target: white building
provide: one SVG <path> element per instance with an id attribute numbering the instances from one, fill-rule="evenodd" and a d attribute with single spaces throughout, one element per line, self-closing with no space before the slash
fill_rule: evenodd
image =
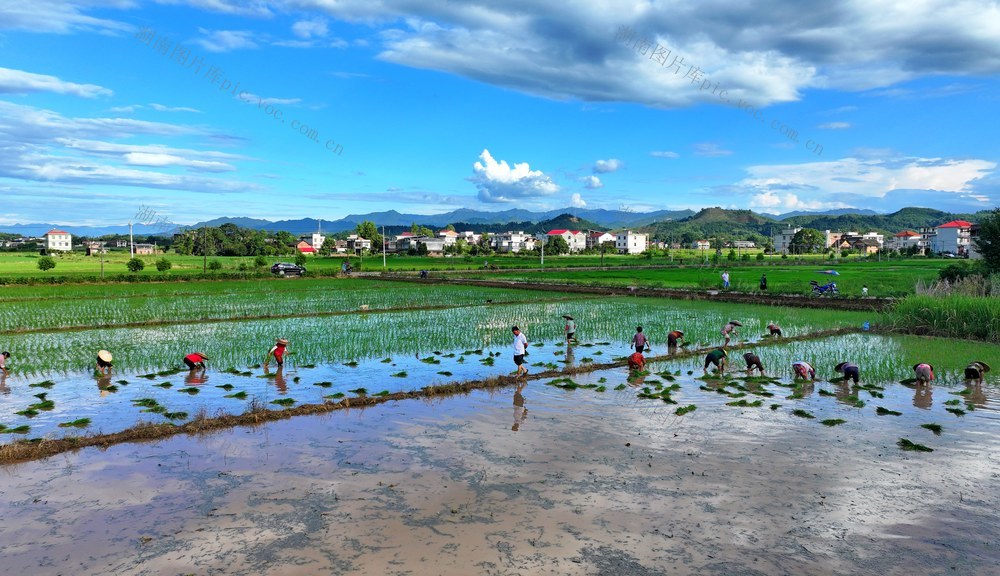
<path id="1" fill-rule="evenodd" d="M 754 241 L 744 240 L 735 240 L 731 242 L 731 247 L 737 249 L 751 249 L 756 247 Z"/>
<path id="2" fill-rule="evenodd" d="M 350 234 L 347 239 L 347 247 L 348 251 L 358 253 L 364 250 L 371 250 L 371 241 L 361 237 L 356 234 Z"/>
<path id="3" fill-rule="evenodd" d="M 781 232 L 773 237 L 773 251 L 776 253 L 788 253 L 794 235 L 802 229 L 801 227 L 782 229 Z"/>
<path id="4" fill-rule="evenodd" d="M 711 247 L 711 242 L 708 240 L 697 240 L 692 243 L 691 248 L 697 250 L 709 250 Z"/>
<path id="5" fill-rule="evenodd" d="M 607 232 L 591 231 L 586 235 L 586 249 L 599 248 L 605 243 L 608 242 L 614 243 L 616 240 L 616 236 Z"/>
<path id="6" fill-rule="evenodd" d="M 476 233 L 472 231 L 463 231 L 458 233 L 458 238 L 463 239 L 466 243 L 468 245 L 478 244 L 481 239 L 481 234 Z"/>
<path id="7" fill-rule="evenodd" d="M 318 252 L 322 247 L 326 239 L 326 237 L 320 233 L 316 232 L 311 234 L 304 234 L 299 237 L 300 241 L 304 241 L 308 243 L 312 248 Z"/>
<path id="8" fill-rule="evenodd" d="M 57 229 L 53 229 L 46 233 L 43 237 L 45 241 L 44 245 L 47 251 L 72 251 L 72 236 L 70 233 Z"/>
<path id="9" fill-rule="evenodd" d="M 961 220 L 955 220 L 936 227 L 934 236 L 930 240 L 930 247 L 933 252 L 946 253 L 950 253 L 958 255 L 964 255 L 968 253 L 971 237 L 971 231 L 972 223 Z"/>
<path id="10" fill-rule="evenodd" d="M 506 231 L 494 235 L 490 237 L 491 244 L 494 250 L 498 252 L 513 252 L 513 253 L 532 250 L 535 245 L 534 238 L 522 231 Z"/>
<path id="11" fill-rule="evenodd" d="M 914 247 L 920 249 L 924 247 L 924 241 L 922 235 L 914 231 L 906 230 L 896 234 L 886 242 L 885 247 L 890 250 L 906 251 Z"/>
<path id="12" fill-rule="evenodd" d="M 442 239 L 445 246 L 454 245 L 459 237 L 459 234 L 453 230 L 443 229 L 437 233 L 438 238 Z"/>
<path id="13" fill-rule="evenodd" d="M 648 243 L 648 234 L 635 233 L 630 230 L 626 230 L 616 234 L 615 243 L 617 251 L 621 254 L 639 254 L 646 251 Z"/>
<path id="14" fill-rule="evenodd" d="M 553 229 L 546 233 L 536 235 L 536 240 L 542 242 L 547 242 L 549 238 L 556 236 L 562 236 L 566 241 L 570 252 L 578 252 L 587 248 L 587 235 L 581 231 L 577 230 Z"/>

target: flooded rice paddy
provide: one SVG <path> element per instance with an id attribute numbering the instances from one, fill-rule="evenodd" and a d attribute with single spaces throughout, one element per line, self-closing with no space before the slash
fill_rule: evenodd
<path id="1" fill-rule="evenodd" d="M 793 390 L 785 373 L 779 383 L 694 379 L 701 371 L 695 360 L 656 362 L 641 383 L 621 368 L 571 376 L 576 384 L 606 387 L 565 389 L 539 379 L 522 386 L 433 399 L 396 402 L 196 436 L 84 450 L 2 469 L 0 543 L 7 572 L 29 574 L 537 574 L 606 575 L 935 574 L 992 575 L 1000 559 L 1000 529 L 995 521 L 1000 502 L 1000 392 L 994 379 L 969 393 L 952 368 L 942 368 L 941 381 L 924 390 L 884 380 L 863 379 L 864 390 L 823 382 Z M 907 354 L 908 339 L 853 334 L 824 342 L 830 348 Z M 806 342 L 765 349 L 774 363 L 806 352 Z M 653 391 L 680 383 L 670 396 L 679 404 L 637 397 L 645 387 Z M 739 385 L 747 390 L 745 398 L 765 400 L 759 408 L 728 406 Z M 896 444 L 901 437 L 932 448 L 933 452 L 902 451 Z M 960 417 L 944 410 L 952 398 L 975 408 Z M 302 380 L 284 392 L 297 396 L 313 386 Z M 849 391 L 867 402 L 864 408 L 846 400 Z M 690 404 L 698 409 L 678 417 L 676 407 Z M 554 358 L 555 345 L 531 353 Z M 274 397 L 280 395 L 273 382 L 260 380 Z M 822 419 L 844 419 L 839 426 L 822 426 Z M 797 418 L 795 409 L 811 412 L 815 419 Z M 940 435 L 920 427 L 940 423 Z M 878 406 L 901 414 L 878 416 Z M 832 368 L 818 362 L 825 377 Z"/>

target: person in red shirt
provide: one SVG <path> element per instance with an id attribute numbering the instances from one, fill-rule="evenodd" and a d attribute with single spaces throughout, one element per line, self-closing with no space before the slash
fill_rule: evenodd
<path id="1" fill-rule="evenodd" d="M 197 368 L 206 369 L 205 362 L 208 358 L 203 353 L 197 352 L 186 355 L 183 360 L 185 364 L 191 371 Z"/>
<path id="2" fill-rule="evenodd" d="M 284 354 L 285 356 L 287 350 L 288 340 L 282 338 L 278 338 L 275 345 L 269 351 L 264 360 L 263 365 L 266 370 L 269 364 L 269 360 L 273 357 L 278 366 L 283 366 Z"/>
<path id="3" fill-rule="evenodd" d="M 631 370 L 643 370 L 645 365 L 645 360 L 641 352 L 636 351 L 628 359 L 628 365 Z"/>

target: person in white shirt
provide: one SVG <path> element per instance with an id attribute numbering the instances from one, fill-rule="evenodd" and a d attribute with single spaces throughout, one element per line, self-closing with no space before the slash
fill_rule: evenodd
<path id="1" fill-rule="evenodd" d="M 514 335 L 513 345 L 514 353 L 514 361 L 517 367 L 517 376 L 527 375 L 528 371 L 524 359 L 528 342 L 526 336 L 521 332 L 517 326 L 513 326 L 512 331 Z"/>

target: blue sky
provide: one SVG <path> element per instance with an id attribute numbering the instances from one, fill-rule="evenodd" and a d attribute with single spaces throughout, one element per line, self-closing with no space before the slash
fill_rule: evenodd
<path id="1" fill-rule="evenodd" d="M 1000 9 L 996 1 L 838 2 L 820 7 L 791 1 L 587 2 L 401 0 L 37 0 L 0 2 L 0 224 L 47 222 L 68 225 L 124 224 L 145 204 L 161 217 L 183 225 L 220 216 L 336 219 L 348 214 L 387 210 L 428 214 L 464 207 L 486 210 L 627 207 L 638 211 L 719 206 L 774 212 L 852 207 L 885 211 L 916 205 L 963 212 L 1000 206 L 1000 81 Z"/>

